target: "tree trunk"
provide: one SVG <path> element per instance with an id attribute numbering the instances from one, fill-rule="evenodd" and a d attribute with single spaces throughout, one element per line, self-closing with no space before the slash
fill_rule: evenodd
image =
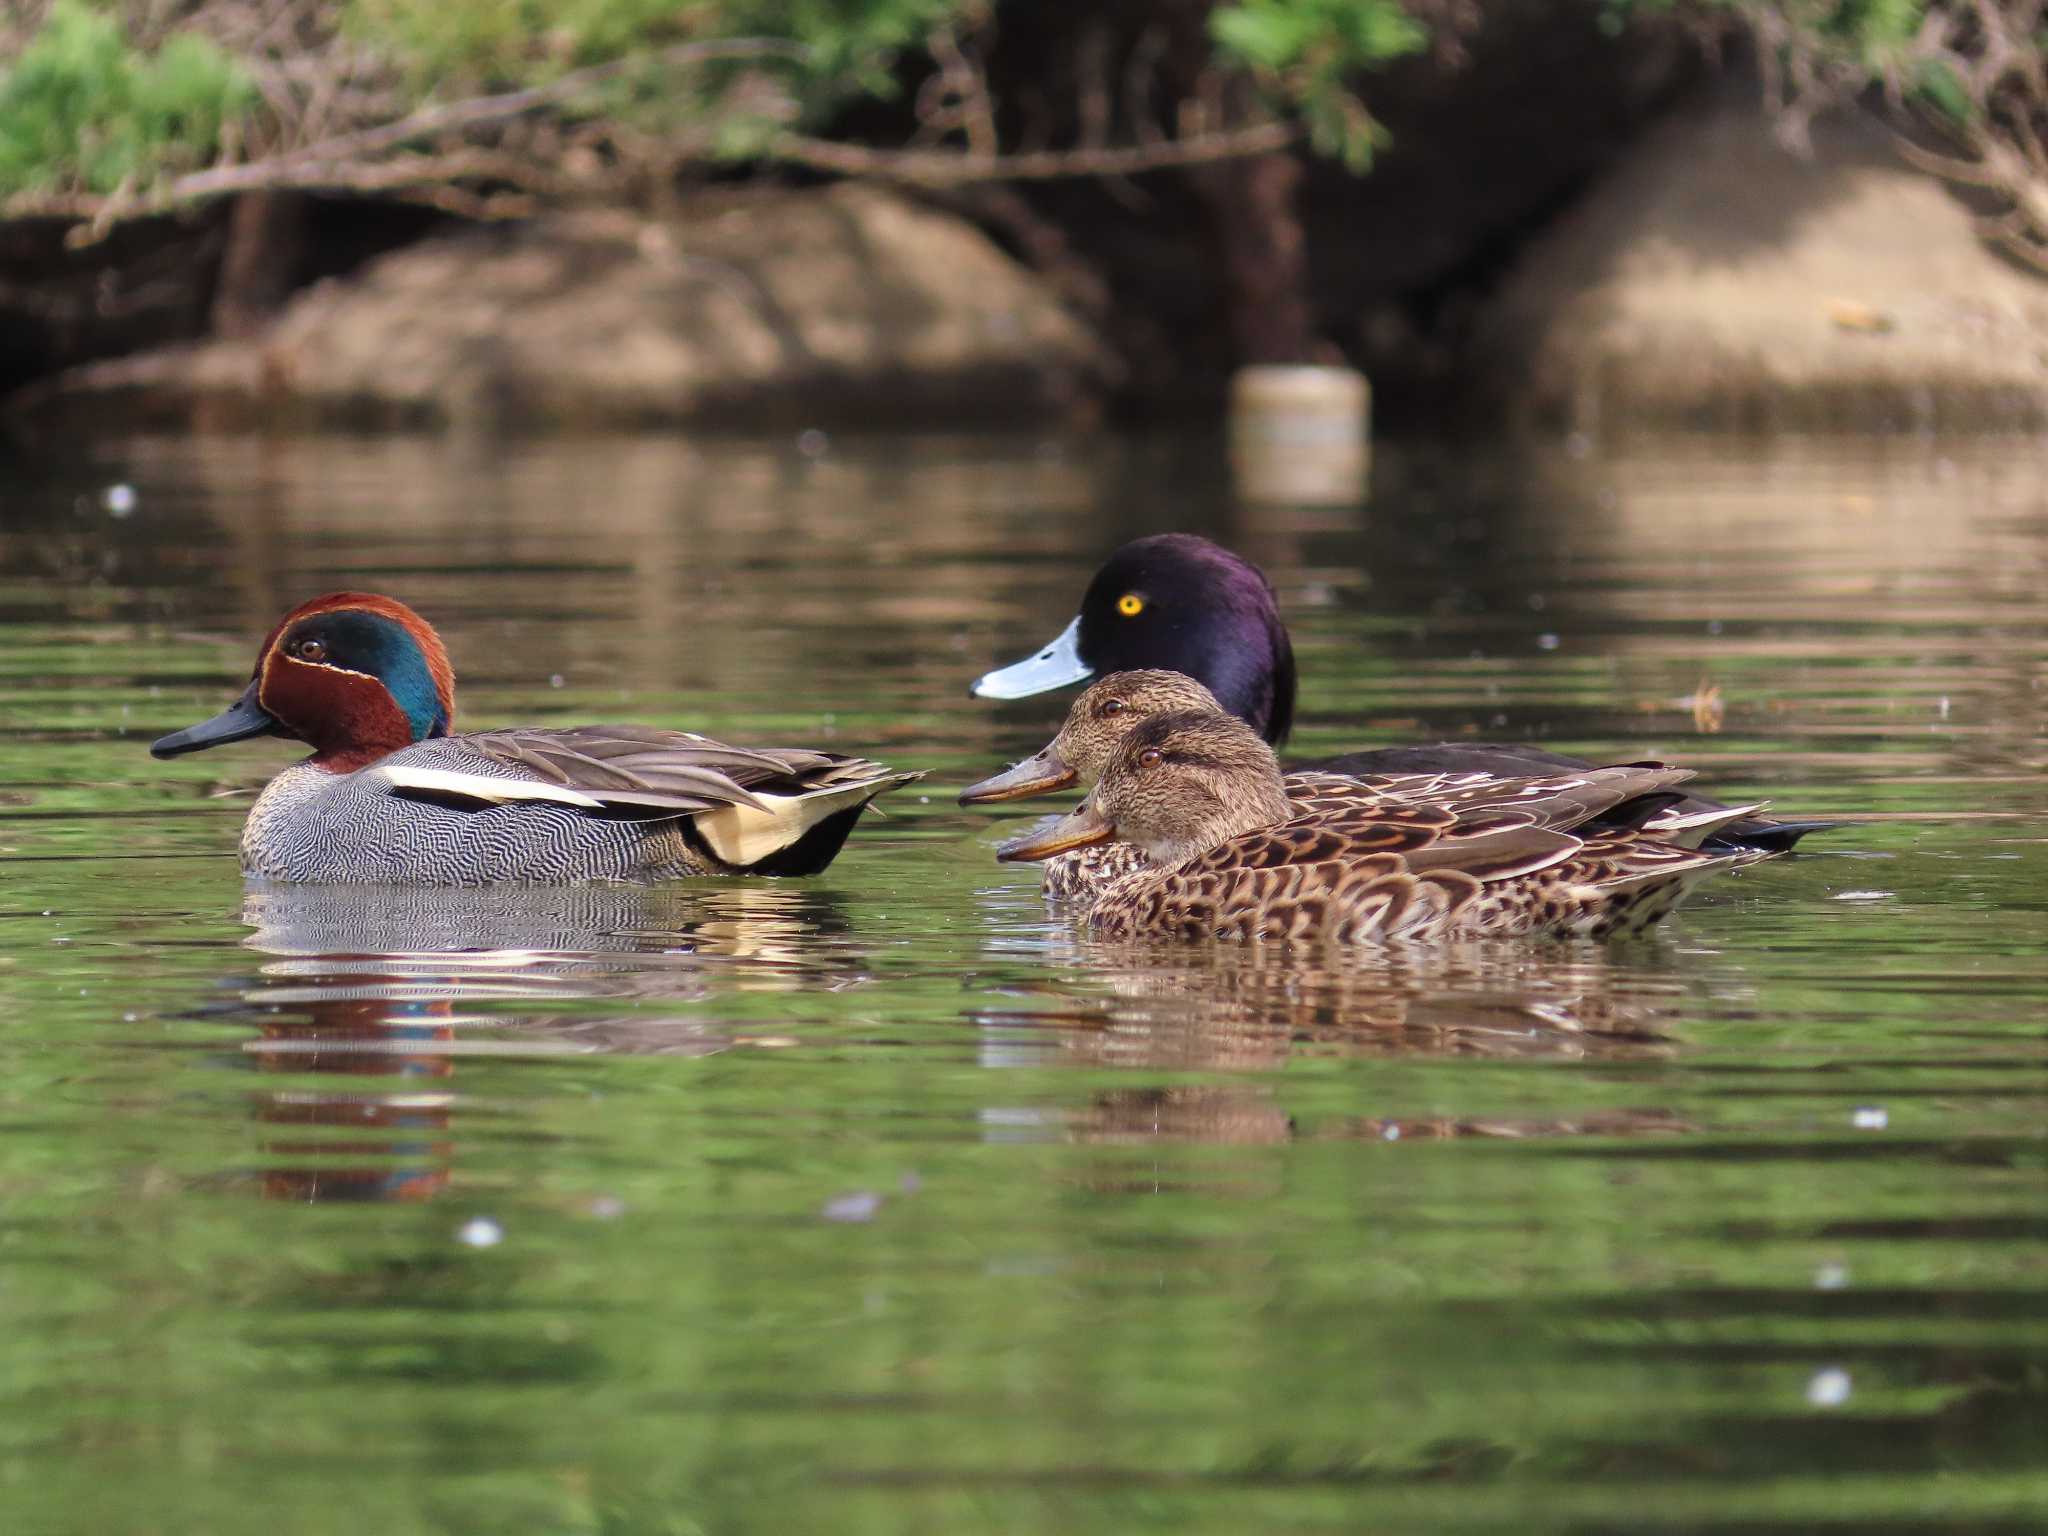
<path id="1" fill-rule="evenodd" d="M 226 247 L 221 261 L 210 315 L 216 335 L 232 338 L 248 336 L 263 328 L 276 314 L 294 290 L 303 270 L 307 247 L 308 200 L 304 194 L 290 191 L 258 191 L 237 196 L 230 212 Z"/>
<path id="2" fill-rule="evenodd" d="M 1311 362 L 1319 349 L 1308 285 L 1306 231 L 1295 199 L 1306 172 L 1294 153 L 1282 151 L 1197 167 L 1187 172 L 1188 182 L 1206 213 L 1210 248 L 1215 257 L 1236 366 Z M 1244 120 L 1256 107 L 1259 93 L 1249 75 L 1218 65 L 1208 24 L 1215 0 L 1169 0 L 1165 8 L 1169 40 L 1165 73 L 1182 103 L 1207 100 L 1224 120 Z"/>
<path id="3" fill-rule="evenodd" d="M 1318 346 L 1308 286 L 1306 236 L 1295 199 L 1305 171 L 1293 154 L 1277 152 L 1219 164 L 1197 174 L 1196 187 L 1207 209 L 1224 280 L 1226 313 L 1239 365 L 1310 362 Z"/>

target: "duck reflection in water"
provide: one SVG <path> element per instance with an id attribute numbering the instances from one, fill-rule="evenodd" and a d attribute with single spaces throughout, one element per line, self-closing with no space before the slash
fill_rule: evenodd
<path id="1" fill-rule="evenodd" d="M 1617 952 L 1599 944 L 1482 941 L 1344 952 L 1315 959 L 1221 946 L 1097 944 L 1073 939 L 1070 970 L 1089 977 L 1088 996 L 1058 982 L 1044 985 L 1045 1004 L 977 1012 L 987 1065 L 1036 1066 L 1052 1063 L 1171 1072 L 1271 1073 L 1307 1058 L 1485 1057 L 1494 1059 L 1636 1061 L 1669 1059 L 1682 1048 L 1675 1031 L 1686 987 L 1659 955 L 1666 945 L 1646 939 Z M 1198 1142 L 1245 1145 L 1314 1137 L 1568 1136 L 1673 1133 L 1690 1127 L 1655 1106 L 1548 1120 L 1456 1121 L 1386 1112 L 1302 1126 L 1269 1087 L 1252 1083 L 1148 1085 L 1111 1089 L 1042 1128 L 1047 1135 L 1094 1142 Z"/>
<path id="2" fill-rule="evenodd" d="M 256 886 L 243 905 L 249 947 L 269 956 L 239 1005 L 259 1033 L 243 1046 L 261 1071 L 295 1079 L 258 1098 L 257 1119 L 292 1132 L 266 1140 L 261 1188 L 269 1198 L 303 1200 L 429 1200 L 446 1189 L 459 1139 L 457 1069 L 462 1061 L 591 1054 L 711 1054 L 750 1041 L 695 1014 L 680 1014 L 663 1005 L 697 1004 L 734 992 L 840 990 L 859 985 L 867 974 L 835 898 L 814 888 L 731 884 L 434 890 L 375 887 Z M 340 1075 L 345 1087 L 308 1081 Z"/>

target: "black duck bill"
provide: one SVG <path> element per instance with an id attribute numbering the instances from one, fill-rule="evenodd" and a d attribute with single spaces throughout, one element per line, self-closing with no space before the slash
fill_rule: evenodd
<path id="1" fill-rule="evenodd" d="M 1049 747 L 1018 763 L 1009 769 L 981 781 L 961 792 L 958 802 L 964 805 L 988 804 L 1040 796 L 1071 787 L 1077 781 L 1077 773 Z"/>
<path id="2" fill-rule="evenodd" d="M 153 757 L 165 759 L 263 735 L 280 733 L 279 722 L 258 703 L 258 683 L 252 681 L 240 698 L 226 710 L 210 719 L 159 738 L 149 748 Z"/>
<path id="3" fill-rule="evenodd" d="M 1091 798 L 1070 814 L 998 846 L 997 857 L 1000 862 L 1037 862 L 1077 849 L 1114 840 L 1116 826 L 1097 811 Z"/>

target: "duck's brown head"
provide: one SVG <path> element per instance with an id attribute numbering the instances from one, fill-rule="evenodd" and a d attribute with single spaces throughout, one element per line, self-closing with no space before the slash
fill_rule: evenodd
<path id="1" fill-rule="evenodd" d="M 1036 755 L 961 792 L 960 803 L 972 805 L 1028 798 L 1075 786 L 1086 787 L 1096 782 L 1121 746 L 1145 723 L 1176 713 L 1222 713 L 1215 696 L 1202 684 L 1182 673 L 1160 670 L 1139 670 L 1114 674 L 1093 684 L 1076 699 L 1057 737 Z"/>
<path id="2" fill-rule="evenodd" d="M 1154 864 L 1174 865 L 1242 834 L 1287 820 L 1294 815 L 1274 753 L 1254 730 L 1234 717 L 1213 710 L 1172 714 L 1146 721 L 1121 743 L 1087 802 L 1052 827 L 1005 846 L 998 855 L 1005 860 L 1035 860 L 1094 843 L 1119 839 L 1137 844 Z"/>
<path id="3" fill-rule="evenodd" d="M 249 686 L 233 706 L 212 719 L 161 738 L 150 747 L 153 755 L 166 758 L 264 734 L 293 737 L 312 746 L 321 767 L 350 772 L 414 742 L 448 734 L 454 713 L 454 679 L 446 648 L 431 626 L 405 604 L 377 594 L 342 592 L 311 599 L 286 614 L 262 644 Z"/>

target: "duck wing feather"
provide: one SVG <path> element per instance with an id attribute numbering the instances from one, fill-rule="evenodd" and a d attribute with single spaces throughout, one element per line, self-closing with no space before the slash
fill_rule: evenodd
<path id="1" fill-rule="evenodd" d="M 391 764 L 398 792 L 483 800 L 495 799 L 489 769 L 502 767 L 511 783 L 550 786 L 564 802 L 605 810 L 673 815 L 741 807 L 758 812 L 771 809 L 764 796 L 780 799 L 863 785 L 892 777 L 890 769 L 869 760 L 806 749 L 737 747 L 694 733 L 626 725 L 558 729 L 516 728 L 470 733 L 449 740 L 468 760 L 483 759 L 483 771 L 423 771 Z"/>
<path id="2" fill-rule="evenodd" d="M 1285 823 L 1240 835 L 1168 869 L 1144 871 L 1108 891 L 1090 916 L 1097 932 L 1109 937 L 1154 933 L 1246 940 L 1282 940 L 1321 934 L 1347 943 L 1425 937 L 1445 931 L 1473 911 L 1533 908 L 1551 888 L 1577 902 L 1599 902 L 1631 889 L 1685 880 L 1729 862 L 1646 837 L 1640 826 L 1664 810 L 1688 771 L 1629 766 L 1517 781 L 1472 775 L 1409 776 L 1378 786 L 1334 779 L 1289 788 L 1311 790 L 1301 814 Z M 1525 922 L 1549 920 L 1538 910 Z"/>

